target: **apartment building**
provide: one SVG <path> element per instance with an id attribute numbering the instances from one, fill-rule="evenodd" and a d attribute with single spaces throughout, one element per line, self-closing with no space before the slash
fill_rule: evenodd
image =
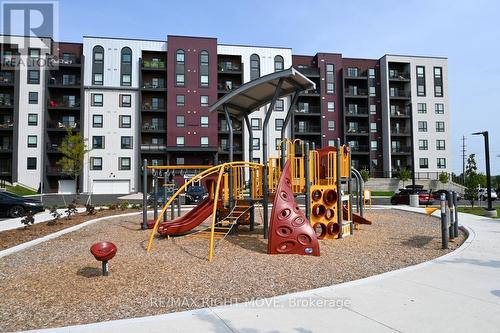
<path id="1" fill-rule="evenodd" d="M 177 36 L 168 36 L 166 41 L 85 36 L 82 43 L 58 43 L 48 39 L 30 42 L 30 48 L 23 48 L 23 37 L 3 36 L 1 40 L 2 67 L 0 73 L 0 176 L 2 181 L 21 184 L 48 192 L 68 193 L 77 190 L 96 193 L 125 193 L 141 191 L 142 160 L 146 159 L 150 165 L 208 165 L 228 161 L 229 133 L 225 114 L 209 114 L 208 107 L 225 94 L 254 79 L 293 66 L 316 83 L 316 90 L 301 93 L 285 133 L 291 138 L 310 141 L 317 148 L 332 145 L 337 138 L 351 146 L 353 167 L 370 170 L 372 177 L 393 177 L 414 163 L 416 172 L 422 177 L 435 178 L 441 172 L 451 170 L 451 151 L 447 81 L 447 58 L 385 55 L 380 59 L 363 59 L 345 58 L 339 53 L 317 53 L 313 55 L 294 55 L 291 48 L 221 44 L 214 38 Z M 86 140 L 89 150 L 84 159 L 82 175 L 76 179 L 64 174 L 58 162 L 62 157 L 59 147 L 68 130 L 82 135 Z M 269 151 L 271 156 L 276 155 L 285 116 L 291 102 L 291 96 L 277 101 L 269 123 Z M 262 128 L 266 106 L 251 114 L 253 157 L 255 162 L 262 162 Z M 249 132 L 239 120 L 233 119 L 235 160 L 248 160 Z M 9 59 L 16 56 L 28 59 L 46 58 L 58 65 L 36 71 L 28 66 L 5 66 Z"/>

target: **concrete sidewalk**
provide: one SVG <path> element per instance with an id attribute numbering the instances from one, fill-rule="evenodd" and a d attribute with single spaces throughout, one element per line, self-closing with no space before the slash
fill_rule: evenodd
<path id="1" fill-rule="evenodd" d="M 264 301 L 204 309 L 179 313 L 39 331 L 46 332 L 223 332 L 393 332 L 500 332 L 500 221 L 460 213 L 459 222 L 471 232 L 469 238 L 458 250 L 435 260 L 407 268 L 347 283 L 269 299 Z M 423 209 L 404 208 L 408 210 L 422 212 Z"/>
<path id="2" fill-rule="evenodd" d="M 20 228 L 24 226 L 19 222 L 25 217 L 20 217 L 14 218 L 7 219 L 0 221 L 0 232 L 2 231 Z M 37 223 L 49 221 L 53 219 L 53 218 L 48 209 L 43 212 L 38 213 L 34 215 L 35 224 Z M 57 210 L 63 218 L 65 215 L 66 208 L 58 209 Z M 87 209 L 83 208 L 77 208 L 78 213 L 84 212 Z"/>

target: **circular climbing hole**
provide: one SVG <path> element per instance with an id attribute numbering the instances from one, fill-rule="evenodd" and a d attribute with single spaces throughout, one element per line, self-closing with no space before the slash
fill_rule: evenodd
<path id="1" fill-rule="evenodd" d="M 293 229 L 287 226 L 281 226 L 277 228 L 277 234 L 282 237 L 287 237 L 293 233 Z"/>
<path id="2" fill-rule="evenodd" d="M 327 205 L 332 205 L 336 203 L 338 198 L 337 192 L 335 190 L 331 189 L 330 189 L 326 191 L 324 195 L 324 200 Z"/>
<path id="3" fill-rule="evenodd" d="M 306 246 L 311 244 L 312 242 L 312 240 L 310 236 L 306 234 L 300 234 L 297 238 L 298 242 L 303 245 Z"/>
<path id="4" fill-rule="evenodd" d="M 327 209 L 325 213 L 325 217 L 327 220 L 331 220 L 335 215 L 335 214 L 334 210 L 330 208 L 331 209 Z"/>
<path id="5" fill-rule="evenodd" d="M 330 222 L 327 227 L 327 231 L 329 235 L 335 236 L 339 234 L 340 230 L 340 228 L 339 224 L 334 222 Z"/>
<path id="6" fill-rule="evenodd" d="M 318 190 L 314 190 L 312 194 L 312 199 L 315 201 L 317 201 L 321 199 L 322 193 L 321 191 L 317 189 Z"/>
<path id="7" fill-rule="evenodd" d="M 277 248 L 277 252 L 281 253 L 285 253 L 289 252 L 296 246 L 296 242 L 292 240 L 288 240 L 279 244 Z"/>
<path id="8" fill-rule="evenodd" d="M 293 227 L 298 227 L 304 224 L 305 223 L 305 219 L 303 217 L 299 216 L 295 218 L 291 223 Z"/>
<path id="9" fill-rule="evenodd" d="M 282 191 L 281 193 L 280 191 L 280 195 L 283 200 L 288 201 L 288 194 L 286 192 Z"/>
<path id="10" fill-rule="evenodd" d="M 326 235 L 327 231 L 326 229 L 326 225 L 320 222 L 315 224 L 314 224 L 313 228 L 316 234 L 318 239 L 323 239 Z"/>
<path id="11" fill-rule="evenodd" d="M 321 204 L 317 204 L 313 206 L 313 210 L 312 211 L 314 216 L 317 217 L 321 217 L 325 214 L 326 210 L 325 206 Z"/>
<path id="12" fill-rule="evenodd" d="M 285 219 L 289 217 L 291 213 L 291 210 L 287 208 L 285 209 L 284 209 L 280 212 L 279 217 L 281 219 Z"/>

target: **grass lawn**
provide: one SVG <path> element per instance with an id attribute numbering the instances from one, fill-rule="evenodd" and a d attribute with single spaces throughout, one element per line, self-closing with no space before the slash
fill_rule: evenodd
<path id="1" fill-rule="evenodd" d="M 18 185 L 14 186 L 11 186 L 7 185 L 6 188 L 7 191 L 21 196 L 29 195 L 33 195 L 37 194 L 37 192 Z"/>
<path id="2" fill-rule="evenodd" d="M 463 213 L 467 213 L 476 215 L 480 216 L 484 216 L 485 210 L 483 207 L 473 207 L 475 208 L 469 207 L 458 207 L 458 211 Z M 500 208 L 496 208 L 497 212 L 497 218 L 500 218 Z"/>
<path id="3" fill-rule="evenodd" d="M 395 193 L 392 191 L 372 191 L 371 194 L 373 196 L 379 196 L 390 197 Z"/>

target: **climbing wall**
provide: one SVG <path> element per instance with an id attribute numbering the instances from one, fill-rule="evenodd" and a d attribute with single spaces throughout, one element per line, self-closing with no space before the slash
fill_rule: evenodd
<path id="1" fill-rule="evenodd" d="M 338 195 L 335 186 L 324 186 L 319 185 L 311 187 L 311 225 L 316 234 L 318 239 L 332 239 L 337 238 L 340 231 L 340 226 L 337 215 Z"/>
<path id="2" fill-rule="evenodd" d="M 304 214 L 298 206 L 293 195 L 290 170 L 290 161 L 287 161 L 280 178 L 273 203 L 269 228 L 268 254 L 295 254 L 320 256 L 319 245 L 316 234 Z"/>

